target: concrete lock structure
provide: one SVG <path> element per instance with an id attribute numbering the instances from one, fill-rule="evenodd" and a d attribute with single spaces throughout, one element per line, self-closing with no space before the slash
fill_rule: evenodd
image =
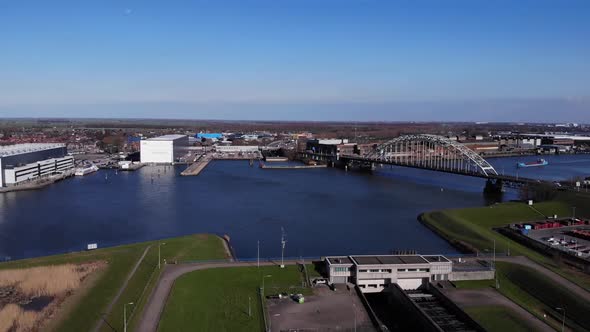
<path id="1" fill-rule="evenodd" d="M 391 255 L 369 256 L 353 256 L 326 257 L 325 261 L 330 283 L 352 283 L 358 286 L 363 293 L 370 293 L 381 292 L 395 284 L 399 285 L 403 290 L 415 290 L 427 285 L 430 281 L 445 280 L 450 280 L 452 273 L 452 262 L 444 256 L 438 255 Z"/>
<path id="2" fill-rule="evenodd" d="M 164 164 L 170 164 L 176 162 L 188 152 L 189 141 L 187 135 L 165 135 L 163 136 L 142 140 L 140 144 L 140 159 L 141 163 Z"/>
<path id="3" fill-rule="evenodd" d="M 20 184 L 24 182 L 69 171 L 74 169 L 74 160 L 73 156 L 68 156 L 65 144 L 53 143 L 26 143 L 0 147 L 0 187 L 6 187 Z"/>

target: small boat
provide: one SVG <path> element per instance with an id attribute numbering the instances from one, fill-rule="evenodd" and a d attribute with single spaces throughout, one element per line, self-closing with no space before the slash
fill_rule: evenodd
<path id="1" fill-rule="evenodd" d="M 517 163 L 517 167 L 520 168 L 534 167 L 541 166 L 547 166 L 549 163 L 544 159 L 539 159 L 539 160 L 532 162 L 525 162 L 527 163 L 521 162 Z"/>
<path id="2" fill-rule="evenodd" d="M 99 168 L 95 165 L 93 165 L 91 166 L 86 168 L 82 168 L 76 169 L 75 174 L 75 176 L 82 176 L 87 175 L 94 172 L 98 171 Z"/>

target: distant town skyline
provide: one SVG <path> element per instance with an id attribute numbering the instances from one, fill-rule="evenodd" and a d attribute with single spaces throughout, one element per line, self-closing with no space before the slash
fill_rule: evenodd
<path id="1" fill-rule="evenodd" d="M 182 2 L 107 1 L 91 3 L 58 0 L 49 2 L 12 1 L 0 3 L 0 38 L 3 42 L 0 58 L 0 117 L 93 117 L 340 121 L 459 121 L 590 122 L 590 26 L 588 1 L 404 1 L 248 1 Z"/>

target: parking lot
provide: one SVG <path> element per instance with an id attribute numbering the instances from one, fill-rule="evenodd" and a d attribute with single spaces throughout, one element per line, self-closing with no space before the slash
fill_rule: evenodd
<path id="1" fill-rule="evenodd" d="M 578 226 L 567 226 L 556 228 L 533 230 L 529 231 L 528 236 L 544 244 L 570 253 L 586 259 L 590 258 L 590 241 L 588 240 L 577 237 L 567 234 L 569 231 L 576 230 L 583 230 L 590 231 L 590 226 L 586 225 L 582 225 Z M 573 252 L 574 248 L 577 252 Z"/>
<path id="2" fill-rule="evenodd" d="M 347 330 L 354 330 L 356 321 L 356 331 L 375 331 L 364 307 L 354 289 L 347 290 L 346 285 L 338 285 L 336 291 L 332 291 L 327 286 L 323 285 L 314 288 L 314 295 L 305 297 L 305 302 L 300 304 L 289 298 L 279 299 L 271 299 L 267 300 L 268 311 L 271 318 L 271 331 L 285 331 L 289 330 L 310 331 Z"/>

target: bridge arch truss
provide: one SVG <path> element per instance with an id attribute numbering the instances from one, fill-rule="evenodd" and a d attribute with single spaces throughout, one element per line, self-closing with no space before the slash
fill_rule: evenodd
<path id="1" fill-rule="evenodd" d="M 494 167 L 488 163 L 485 159 L 475 152 L 461 143 L 454 141 L 442 136 L 425 134 L 401 136 L 379 145 L 375 150 L 365 155 L 364 159 L 371 162 L 397 165 L 459 173 L 466 174 L 478 174 L 487 177 L 498 174 Z"/>

